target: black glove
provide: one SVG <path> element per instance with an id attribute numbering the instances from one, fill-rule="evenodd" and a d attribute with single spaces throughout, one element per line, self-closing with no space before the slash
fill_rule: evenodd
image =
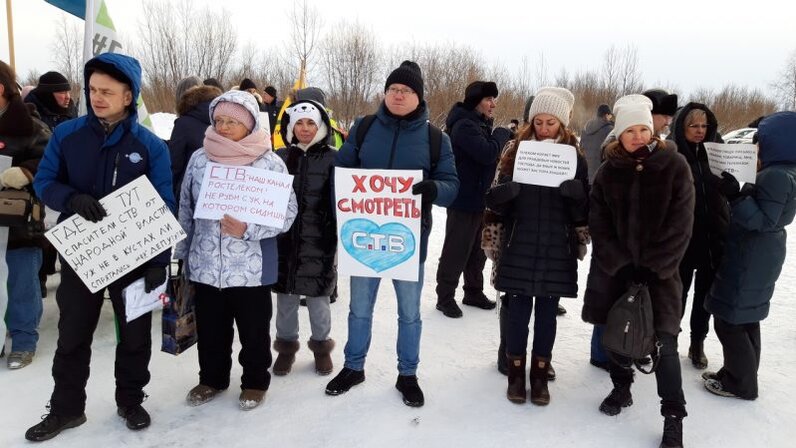
<path id="1" fill-rule="evenodd" d="M 561 196 L 573 202 L 581 202 L 586 200 L 586 193 L 582 181 L 575 179 L 571 179 L 565 181 L 560 184 L 559 189 Z"/>
<path id="2" fill-rule="evenodd" d="M 635 267 L 633 274 L 632 279 L 634 283 L 641 284 L 647 284 L 657 279 L 657 275 L 652 271 L 648 268 L 643 266 Z"/>
<path id="3" fill-rule="evenodd" d="M 503 127 L 499 127 L 494 129 L 492 133 L 492 138 L 496 140 L 500 144 L 501 151 L 506 144 L 506 143 L 513 138 L 513 133 L 508 129 Z"/>
<path id="4" fill-rule="evenodd" d="M 747 183 L 745 183 L 741 189 L 739 193 L 739 197 L 748 196 L 754 196 L 756 191 L 756 188 L 755 184 Z"/>
<path id="5" fill-rule="evenodd" d="M 422 203 L 428 203 L 433 202 L 436 198 L 438 193 L 436 185 L 433 180 L 424 180 L 412 186 L 412 194 L 417 195 L 419 194 L 422 195 Z"/>
<path id="6" fill-rule="evenodd" d="M 101 203 L 93 197 L 87 194 L 76 194 L 69 200 L 68 207 L 71 211 L 77 214 L 87 220 L 93 222 L 98 222 L 104 217 L 108 215 Z"/>
<path id="7" fill-rule="evenodd" d="M 718 188 L 721 193 L 731 201 L 737 197 L 740 193 L 740 185 L 736 178 L 731 174 L 725 171 L 721 173 L 721 177 L 718 181 Z"/>
<path id="8" fill-rule="evenodd" d="M 150 267 L 146 269 L 144 276 L 145 288 L 145 292 L 149 293 L 159 286 L 165 283 L 167 275 L 166 268 L 160 267 Z"/>
<path id="9" fill-rule="evenodd" d="M 496 186 L 489 189 L 485 196 L 485 203 L 491 208 L 504 204 L 512 200 L 518 196 L 521 190 L 521 184 L 511 181 Z"/>
<path id="10" fill-rule="evenodd" d="M 621 281 L 629 282 L 633 279 L 635 270 L 635 266 L 631 263 L 624 266 L 617 271 L 615 277 Z"/>

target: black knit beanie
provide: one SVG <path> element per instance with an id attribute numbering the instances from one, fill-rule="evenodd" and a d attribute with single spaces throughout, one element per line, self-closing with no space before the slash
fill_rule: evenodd
<path id="1" fill-rule="evenodd" d="M 597 111 L 597 116 L 602 117 L 609 114 L 612 114 L 612 112 L 609 105 L 605 104 L 601 104 L 600 106 L 599 104 Z"/>
<path id="2" fill-rule="evenodd" d="M 467 86 L 465 90 L 465 98 L 463 104 L 467 109 L 472 110 L 486 97 L 498 97 L 498 90 L 496 85 L 494 82 L 486 81 L 474 81 Z"/>
<path id="3" fill-rule="evenodd" d="M 40 76 L 38 82 L 37 88 L 39 92 L 43 92 L 48 93 L 70 91 L 71 87 L 68 80 L 61 74 L 54 71 L 50 71 Z"/>
<path id="4" fill-rule="evenodd" d="M 401 65 L 391 72 L 386 81 L 384 90 L 386 91 L 393 84 L 402 84 L 411 88 L 418 95 L 419 101 L 423 102 L 424 92 L 422 73 L 420 68 L 415 62 L 406 60 L 401 63 Z"/>

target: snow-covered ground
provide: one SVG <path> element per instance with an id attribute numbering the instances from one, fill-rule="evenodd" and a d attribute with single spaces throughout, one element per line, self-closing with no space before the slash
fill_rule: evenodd
<path id="1" fill-rule="evenodd" d="M 183 397 L 199 380 L 196 347 L 177 357 L 160 352 L 160 315 L 155 316 L 152 334 L 155 345 L 150 367 L 152 376 L 145 405 L 154 420 L 151 427 L 140 432 L 130 432 L 115 412 L 113 370 L 115 338 L 110 304 L 105 305 L 93 345 L 92 374 L 88 385 L 87 424 L 64 432 L 48 444 L 55 446 L 80 448 L 110 446 L 153 447 L 481 447 L 551 445 L 562 447 L 658 447 L 662 426 L 653 376 L 638 375 L 633 388 L 635 404 L 614 418 L 600 414 L 597 407 L 612 386 L 606 373 L 588 364 L 591 327 L 580 320 L 580 299 L 562 300 L 569 313 L 560 318 L 553 358 L 559 379 L 549 385 L 553 401 L 546 407 L 512 404 L 505 399 L 506 379 L 496 371 L 497 313 L 464 307 L 464 317 L 453 321 L 434 309 L 435 272 L 444 232 L 445 210 L 435 208 L 436 225 L 431 239 L 422 305 L 424 320 L 419 377 L 426 396 L 426 405 L 420 409 L 404 406 L 394 386 L 396 374 L 396 306 L 391 284 L 383 283 L 376 309 L 373 339 L 365 371 L 368 380 L 340 397 L 325 396 L 324 387 L 331 377 L 318 377 L 313 370 L 311 353 L 303 346 L 290 376 L 274 377 L 263 406 L 247 413 L 237 409 L 240 368 L 234 361 L 231 388 L 214 401 L 192 409 Z M 680 339 L 684 388 L 690 416 L 684 422 L 686 447 L 792 447 L 796 438 L 796 301 L 792 300 L 796 289 L 796 242 L 791 238 L 789 259 L 778 285 L 769 318 L 762 325 L 763 350 L 760 371 L 760 398 L 753 402 L 716 397 L 703 390 L 700 374 L 683 355 L 688 343 L 688 327 Z M 52 277 L 49 284 L 37 355 L 32 365 L 18 372 L 0 368 L 0 447 L 25 446 L 24 431 L 40 420 L 52 390 L 51 362 L 56 343 L 58 311 L 53 299 L 58 277 Z M 339 344 L 333 356 L 338 371 L 343 361 L 342 349 L 347 333 L 348 279 L 340 279 L 340 300 L 332 306 L 333 336 Z M 705 345 L 711 368 L 721 365 L 721 346 L 712 331 Z M 306 309 L 301 310 L 301 339 L 309 337 Z M 580 264 L 581 291 L 587 274 L 588 259 Z"/>

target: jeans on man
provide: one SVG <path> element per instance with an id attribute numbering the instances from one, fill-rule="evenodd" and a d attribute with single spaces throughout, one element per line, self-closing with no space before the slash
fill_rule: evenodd
<path id="1" fill-rule="evenodd" d="M 350 284 L 351 297 L 348 320 L 348 340 L 344 349 L 345 367 L 355 370 L 364 370 L 365 359 L 371 343 L 373 312 L 381 279 L 377 278 L 351 276 Z M 423 283 L 424 264 L 420 264 L 418 281 L 392 280 L 397 298 L 398 318 L 398 333 L 397 342 L 398 370 L 400 375 L 415 375 L 419 361 L 419 350 L 422 325 L 420 314 L 420 300 Z"/>
<path id="2" fill-rule="evenodd" d="M 12 341 L 12 352 L 35 352 L 39 337 L 38 328 L 43 309 L 39 278 L 38 274 L 42 261 L 42 249 L 35 247 L 27 247 L 6 251 L 6 260 L 8 267 L 8 277 L 7 288 L 8 292 L 7 325 Z"/>

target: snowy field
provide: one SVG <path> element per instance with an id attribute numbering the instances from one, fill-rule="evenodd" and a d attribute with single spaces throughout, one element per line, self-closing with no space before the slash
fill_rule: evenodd
<path id="1" fill-rule="evenodd" d="M 588 365 L 591 327 L 580 320 L 581 299 L 562 300 L 569 313 L 560 317 L 553 361 L 559 378 L 549 386 L 553 401 L 546 407 L 512 404 L 505 399 L 506 379 L 494 368 L 499 335 L 497 313 L 463 306 L 464 317 L 453 321 L 435 310 L 435 269 L 442 244 L 445 212 L 435 207 L 435 225 L 430 244 L 422 306 L 424 321 L 419 377 L 426 396 L 426 405 L 420 409 L 404 406 L 394 386 L 396 375 L 396 306 L 391 284 L 383 283 L 377 304 L 372 345 L 366 367 L 366 381 L 340 397 L 325 396 L 324 387 L 331 378 L 314 374 L 311 352 L 303 345 L 290 376 L 274 377 L 263 406 L 247 413 L 238 409 L 240 366 L 234 361 L 231 388 L 209 404 L 193 408 L 185 404 L 185 393 L 199 381 L 196 347 L 177 357 L 160 352 L 160 314 L 155 314 L 152 334 L 155 345 L 150 365 L 152 380 L 146 390 L 150 397 L 144 404 L 154 420 L 151 427 L 140 432 L 130 432 L 115 411 L 113 369 L 115 340 L 110 303 L 105 305 L 93 345 L 92 375 L 88 383 L 87 423 L 44 443 L 61 448 L 118 446 L 141 447 L 479 447 L 550 445 L 561 447 L 658 447 L 662 426 L 654 377 L 637 375 L 633 390 L 635 404 L 614 418 L 600 414 L 597 407 L 611 387 L 607 373 Z M 753 402 L 716 397 L 703 390 L 700 374 L 687 360 L 688 328 L 684 328 L 680 349 L 684 387 L 690 416 L 683 422 L 686 447 L 793 447 L 796 439 L 796 301 L 796 242 L 790 239 L 789 258 L 772 303 L 771 317 L 762 324 L 763 347 L 760 380 L 760 398 Z M 43 415 L 53 386 L 50 372 L 57 336 L 56 276 L 50 279 L 37 355 L 32 365 L 18 372 L 0 368 L 0 448 L 30 446 L 23 433 Z M 347 330 L 348 278 L 340 282 L 340 299 L 332 307 L 335 372 L 342 366 Z M 721 365 L 721 347 L 712 330 L 705 346 L 711 369 Z M 301 308 L 301 338 L 304 342 L 310 334 L 306 308 Z M 583 290 L 589 260 L 580 263 L 580 283 Z"/>

